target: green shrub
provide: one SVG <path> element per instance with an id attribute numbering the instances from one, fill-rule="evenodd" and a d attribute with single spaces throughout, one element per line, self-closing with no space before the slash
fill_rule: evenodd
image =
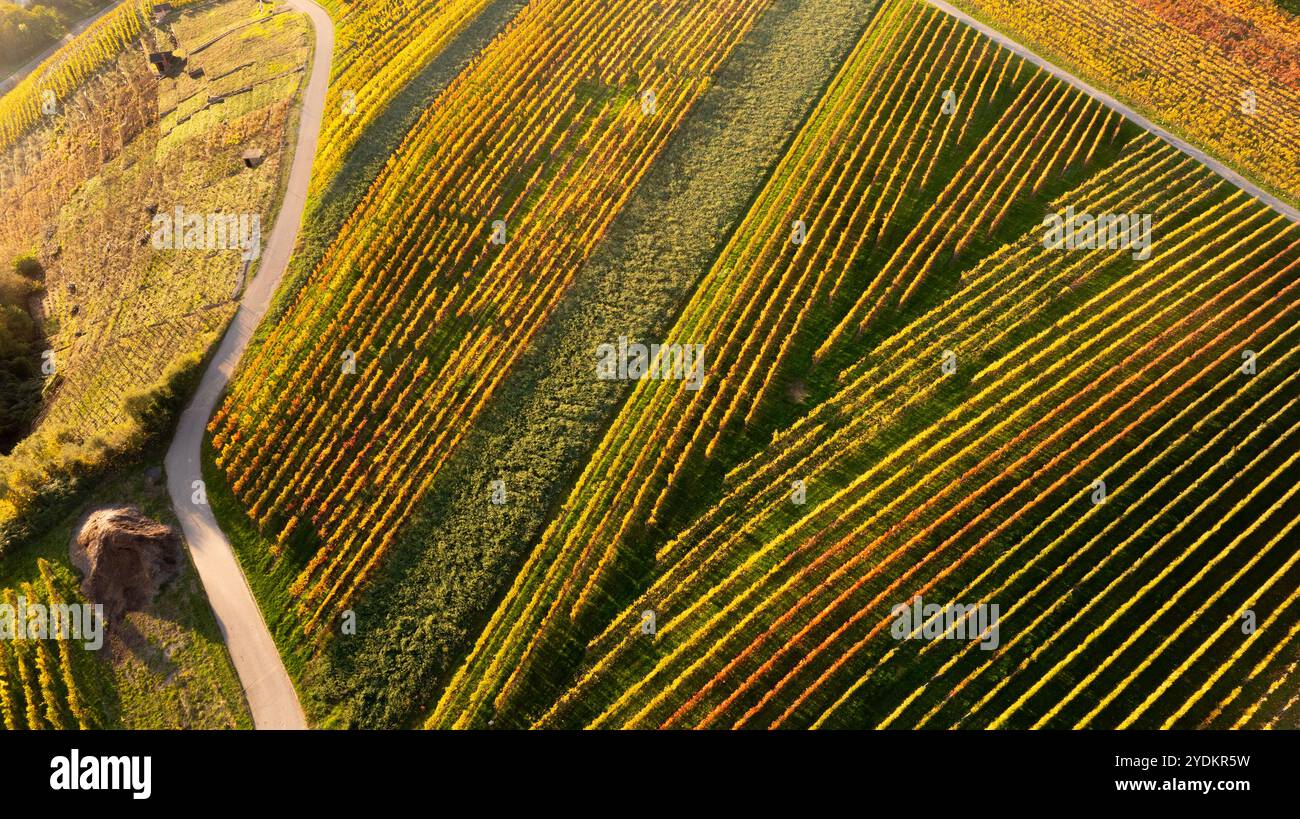
<path id="1" fill-rule="evenodd" d="M 202 353 L 196 352 L 178 358 L 164 373 L 159 382 L 150 388 L 127 395 L 124 401 L 125 410 L 142 430 L 148 430 L 152 438 L 161 437 L 161 431 L 170 430 L 173 421 L 179 414 L 201 375 L 203 362 L 205 357 Z"/>
<path id="2" fill-rule="evenodd" d="M 16 65 L 29 58 L 56 41 L 66 30 L 53 9 L 42 6 L 23 8 L 15 4 L 0 3 L 0 53 L 8 64 Z"/>
<path id="3" fill-rule="evenodd" d="M 27 433 L 41 406 L 41 378 L 39 359 L 42 338 L 40 329 L 28 311 L 27 300 L 39 287 L 29 279 L 34 266 L 36 276 L 40 276 L 40 266 L 32 256 L 24 256 L 14 261 L 14 272 L 0 271 L 0 454 L 9 452 Z"/>
<path id="4" fill-rule="evenodd" d="M 153 387 L 129 395 L 125 400 L 131 422 L 104 430 L 83 441 L 67 431 L 40 430 L 19 443 L 10 455 L 0 459 L 0 557 L 67 513 L 67 507 L 84 487 L 102 478 L 109 468 L 119 469 L 136 462 L 149 446 L 165 440 L 173 432 L 175 421 L 201 375 L 207 356 L 196 353 L 177 358 Z M 204 339 L 201 348 L 211 347 L 211 339 Z"/>
<path id="5" fill-rule="evenodd" d="M 14 272 L 19 275 L 34 280 L 39 280 L 43 279 L 44 272 L 43 267 L 37 258 L 31 252 L 18 256 L 14 261 Z"/>

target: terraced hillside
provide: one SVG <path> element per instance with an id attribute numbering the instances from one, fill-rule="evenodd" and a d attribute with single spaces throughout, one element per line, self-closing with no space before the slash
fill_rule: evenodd
<path id="1" fill-rule="evenodd" d="M 192 4 L 137 32 L 141 40 L 110 57 L 67 98 L 54 97 L 49 113 L 3 154 L 0 190 L 8 205 L 0 233 L 0 259 L 33 258 L 38 268 L 32 311 L 45 339 L 42 408 L 30 434 L 13 455 L 0 461 L 6 489 L 0 500 L 0 521 L 19 515 L 51 483 L 125 448 L 147 431 L 151 403 L 158 388 L 193 368 L 234 311 L 234 301 L 256 257 L 257 224 L 269 226 L 276 208 L 286 141 L 310 39 L 301 16 L 227 1 Z M 178 54 L 162 76 L 151 66 L 145 52 Z M 97 48 L 93 30 L 69 47 L 74 55 Z M 231 218 L 248 230 L 226 230 Z M 168 220 L 166 233 L 160 232 L 158 219 Z M 79 57 L 55 57 L 79 65 Z"/>

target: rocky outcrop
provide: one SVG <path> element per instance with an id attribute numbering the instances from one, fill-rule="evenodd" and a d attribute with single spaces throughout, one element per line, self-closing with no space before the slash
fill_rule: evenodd
<path id="1" fill-rule="evenodd" d="M 70 546 L 70 556 L 73 563 L 83 574 L 82 591 L 93 602 L 103 604 L 109 621 L 118 621 L 126 612 L 143 610 L 149 606 L 162 585 L 178 573 L 181 563 L 181 539 L 172 528 L 146 517 L 136 507 L 98 509 L 87 517 Z"/>

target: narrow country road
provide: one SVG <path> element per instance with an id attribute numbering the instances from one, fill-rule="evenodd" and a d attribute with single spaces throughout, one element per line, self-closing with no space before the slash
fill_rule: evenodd
<path id="1" fill-rule="evenodd" d="M 1150 133 L 1195 159 L 1232 184 L 1295 222 L 1300 224 L 1300 210 L 1262 189 L 1208 154 L 1156 124 L 1114 98 L 1038 55 L 1000 31 L 982 23 L 943 0 L 927 0 L 931 5 L 980 32 L 1002 46 L 1106 105 Z"/>
<path id="2" fill-rule="evenodd" d="M 264 249 L 257 274 L 246 288 L 238 310 L 187 409 L 183 412 L 165 460 L 168 491 L 192 556 L 247 697 L 256 729 L 299 729 L 307 727 L 298 697 L 232 548 L 206 503 L 194 503 L 195 482 L 202 480 L 200 450 L 207 422 L 268 306 L 290 259 L 303 217 L 310 174 L 319 135 L 334 46 L 334 26 L 326 11 L 311 0 L 286 0 L 289 7 L 307 14 L 315 31 L 315 46 L 306 89 L 303 96 L 296 146 L 282 204 Z"/>

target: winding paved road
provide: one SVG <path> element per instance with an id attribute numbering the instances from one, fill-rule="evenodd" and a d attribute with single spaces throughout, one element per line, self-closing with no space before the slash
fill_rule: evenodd
<path id="1" fill-rule="evenodd" d="M 303 217 L 309 180 L 322 118 L 334 44 L 334 25 L 325 10 L 310 0 L 286 0 L 289 7 L 307 14 L 315 31 L 315 46 L 307 86 L 303 97 L 295 152 L 281 207 L 267 241 L 256 276 L 246 287 L 238 310 L 188 407 L 181 415 L 177 430 L 165 460 L 168 491 L 192 556 L 247 697 L 256 729 L 300 729 L 308 727 L 294 688 L 229 541 L 221 531 L 208 505 L 193 502 L 194 482 L 201 480 L 200 450 L 206 425 L 258 324 L 265 313 L 289 261 Z"/>
<path id="2" fill-rule="evenodd" d="M 1300 210 L 1262 189 L 1208 154 L 1154 123 L 1126 105 L 1038 55 L 1000 31 L 981 22 L 943 0 L 926 0 L 933 6 L 980 32 L 997 43 L 1111 108 L 1139 126 L 1201 163 L 1229 182 L 1295 222 L 1300 224 Z"/>

